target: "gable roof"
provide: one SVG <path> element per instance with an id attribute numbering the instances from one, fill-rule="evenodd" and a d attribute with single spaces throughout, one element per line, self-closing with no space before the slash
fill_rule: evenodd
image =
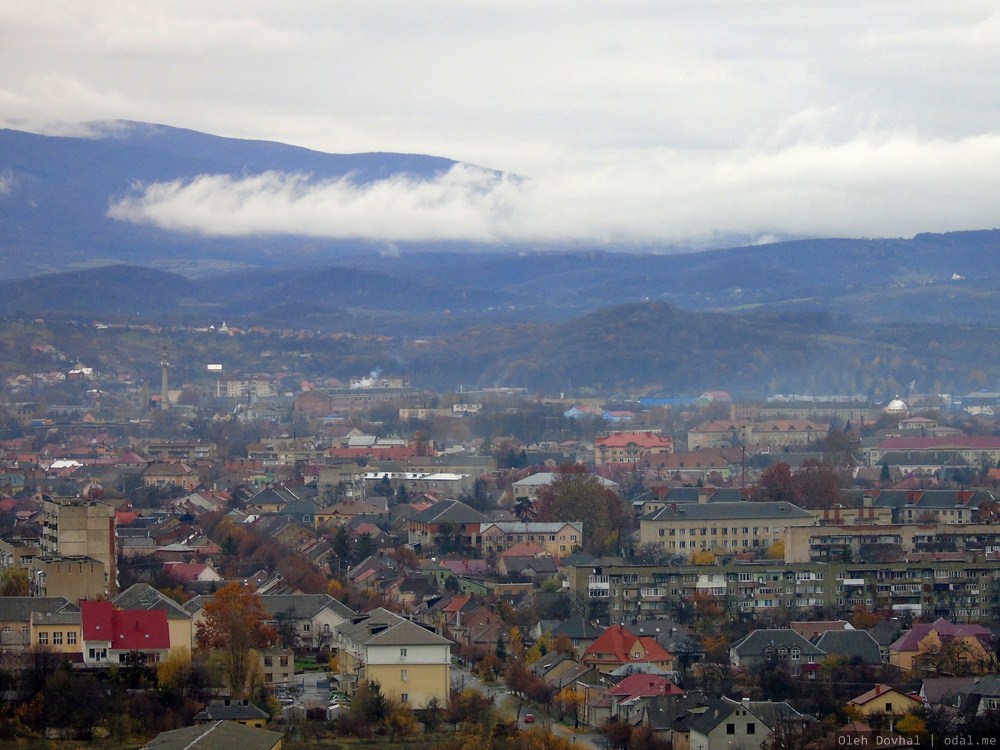
<path id="1" fill-rule="evenodd" d="M 611 695 L 621 697 L 651 697 L 657 695 L 684 695 L 685 691 L 676 685 L 669 679 L 659 675 L 644 673 L 634 673 L 624 678 L 608 691 Z"/>
<path id="2" fill-rule="evenodd" d="M 882 664 L 879 645 L 869 633 L 863 630 L 850 630 L 836 631 L 832 630 L 824 632 L 815 642 L 817 647 L 829 655 L 843 656 L 849 660 L 859 659 L 863 664 L 876 665 Z"/>
<path id="3" fill-rule="evenodd" d="M 674 657 L 662 647 L 653 637 L 637 637 L 627 630 L 624 625 L 612 625 L 599 636 L 584 652 L 587 657 L 593 658 L 603 655 L 612 655 L 616 661 L 623 664 L 635 661 L 650 662 L 670 661 Z M 646 655 L 638 659 L 634 659 L 632 655 L 632 649 L 638 641 Z"/>
<path id="4" fill-rule="evenodd" d="M 357 613 L 338 600 L 327 594 L 272 595 L 268 594 L 260 596 L 260 601 L 269 614 L 273 617 L 290 610 L 295 619 L 314 619 L 325 607 L 344 619 L 349 619 L 357 617 Z"/>
<path id="5" fill-rule="evenodd" d="M 470 524 L 477 523 L 481 524 L 487 522 L 488 518 L 478 511 L 457 500 L 443 500 L 411 516 L 408 521 L 412 523 L 439 524 Z"/>
<path id="6" fill-rule="evenodd" d="M 170 648 L 170 640 L 166 614 L 165 610 L 116 610 L 110 601 L 85 601 L 81 603 L 81 613 L 84 641 L 109 642 L 111 648 L 117 650 L 166 650 Z"/>
<path id="7" fill-rule="evenodd" d="M 399 622 L 382 631 L 365 641 L 365 646 L 392 646 L 425 645 L 451 645 L 452 641 L 408 620 L 401 619 Z"/>
<path id="8" fill-rule="evenodd" d="M 136 583 L 113 598 L 111 603 L 116 607 L 126 610 L 146 610 L 159 609 L 166 612 L 167 619 L 188 620 L 192 619 L 192 615 L 179 604 L 148 584 L 144 583 Z"/>
<path id="9" fill-rule="evenodd" d="M 825 656 L 824 652 L 811 642 L 790 628 L 758 629 L 732 644 L 730 648 L 735 651 L 737 655 L 746 657 L 751 656 L 759 657 L 771 650 L 799 648 L 801 655 L 810 656 Z"/>
<path id="10" fill-rule="evenodd" d="M 142 750 L 230 750 L 235 747 L 244 750 L 272 750 L 280 746 L 284 739 L 283 733 L 241 725 L 233 722 L 218 721 L 214 723 L 163 732 L 144 746 Z"/>
<path id="11" fill-rule="evenodd" d="M 889 685 L 880 683 L 875 685 L 872 689 L 852 699 L 848 702 L 850 705 L 863 706 L 874 700 L 882 698 L 887 695 L 894 694 L 907 698 L 915 703 L 921 703 L 924 701 L 918 696 L 913 694 L 905 693 L 896 689 Z"/>
<path id="12" fill-rule="evenodd" d="M 897 652 L 915 652 L 919 650 L 919 644 L 933 629 L 944 642 L 959 637 L 975 637 L 985 645 L 992 641 L 992 633 L 989 629 L 979 625 L 969 624 L 954 624 L 942 618 L 938 619 L 931 623 L 918 623 L 913 625 L 911 630 L 903 632 L 896 641 L 890 645 L 890 649 Z"/>

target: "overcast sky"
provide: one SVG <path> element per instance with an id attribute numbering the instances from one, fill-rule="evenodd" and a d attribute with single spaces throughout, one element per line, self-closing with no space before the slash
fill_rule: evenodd
<path id="1" fill-rule="evenodd" d="M 160 123 L 228 136 L 272 140 L 335 153 L 390 151 L 431 154 L 520 175 L 524 180 L 497 180 L 487 171 L 459 168 L 432 185 L 399 179 L 363 191 L 347 183 L 316 184 L 299 175 L 274 174 L 233 179 L 210 174 L 184 184 L 143 186 L 131 200 L 113 207 L 114 217 L 182 230 L 233 235 L 262 232 L 374 238 L 599 242 L 703 245 L 794 236 L 911 236 L 918 233 L 1000 226 L 1000 5 L 972 0 L 707 2 L 685 0 L 380 2 L 200 1 L 59 2 L 0 0 L 0 125 L 38 132 L 72 132 L 73 123 L 116 118 Z"/>

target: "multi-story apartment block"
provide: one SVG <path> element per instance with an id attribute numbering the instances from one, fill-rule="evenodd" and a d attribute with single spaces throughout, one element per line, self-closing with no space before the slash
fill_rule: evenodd
<path id="1" fill-rule="evenodd" d="M 816 517 L 789 502 L 710 502 L 706 500 L 695 503 L 672 503 L 640 518 L 640 545 L 654 545 L 668 553 L 682 555 L 708 550 L 718 553 L 729 553 L 760 550 L 785 539 L 785 532 L 788 527 L 816 525 Z"/>
<path id="2" fill-rule="evenodd" d="M 828 616 L 847 616 L 855 607 L 928 617 L 943 617 L 963 623 L 1000 616 L 1000 563 L 995 561 L 927 560 L 912 562 L 878 563 L 785 563 L 778 560 L 698 566 L 633 565 L 621 562 L 564 567 L 567 582 L 575 594 L 579 609 L 600 622 L 617 623 L 652 617 L 676 617 L 683 612 L 692 613 L 697 599 L 712 600 L 730 614 L 752 616 L 783 611 L 796 616 L 821 613 Z"/>
<path id="3" fill-rule="evenodd" d="M 195 440 L 196 441 L 174 440 L 148 440 L 143 447 L 145 455 L 151 459 L 167 461 L 210 461 L 216 458 L 217 446 L 214 442 Z"/>
<path id="4" fill-rule="evenodd" d="M 224 381 L 223 388 L 226 397 L 239 399 L 258 398 L 270 398 L 277 394 L 273 381 L 266 378 L 248 378 L 246 379 L 229 379 Z"/>
<path id="5" fill-rule="evenodd" d="M 914 554 L 956 554 L 963 559 L 976 560 L 989 559 L 1000 562 L 1000 526 L 988 524 L 944 524 L 896 524 L 832 525 L 817 527 L 788 527 L 785 537 L 785 561 L 794 563 L 813 562 L 835 562 L 867 560 L 889 560 L 906 557 L 912 558 Z"/>
<path id="6" fill-rule="evenodd" d="M 346 679 L 378 681 L 384 695 L 412 707 L 422 707 L 434 698 L 443 706 L 448 705 L 450 692 L 450 650 L 452 642 L 434 632 L 384 609 L 378 608 L 363 616 L 339 625 L 336 629 L 336 641 L 339 669 Z"/>
<path id="7" fill-rule="evenodd" d="M 107 594 L 115 594 L 117 590 L 117 578 L 115 532 L 115 512 L 112 506 L 96 501 L 74 498 L 43 496 L 43 521 L 41 538 L 42 558 L 91 558 L 104 566 L 105 588 Z"/>

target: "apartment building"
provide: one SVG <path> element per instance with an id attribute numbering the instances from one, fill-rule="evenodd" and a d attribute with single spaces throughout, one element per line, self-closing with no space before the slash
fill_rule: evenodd
<path id="1" fill-rule="evenodd" d="M 894 612 L 903 616 L 942 617 L 961 622 L 975 622 L 1000 615 L 1000 562 L 924 559 L 908 562 L 878 563 L 787 563 L 780 561 L 762 561 L 696 566 L 635 565 L 618 561 L 607 564 L 593 563 L 563 567 L 566 580 L 583 612 L 601 622 L 624 622 L 638 619 L 676 616 L 679 611 L 690 609 L 695 598 L 715 600 L 726 612 L 751 616 L 782 611 L 803 615 L 822 612 L 831 616 L 847 616 L 856 607 Z"/>
<path id="2" fill-rule="evenodd" d="M 784 540 L 786 529 L 791 527 L 816 525 L 817 521 L 812 514 L 792 504 L 783 502 L 709 502 L 700 498 L 698 503 L 671 503 L 640 518 L 640 545 L 652 545 L 672 554 L 685 555 L 707 550 L 722 554 L 766 549 L 771 545 Z"/>

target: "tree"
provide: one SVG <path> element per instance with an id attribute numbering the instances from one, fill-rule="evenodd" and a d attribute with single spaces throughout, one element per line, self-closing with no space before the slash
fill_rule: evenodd
<path id="1" fill-rule="evenodd" d="M 793 476 L 793 483 L 798 504 L 807 509 L 819 509 L 830 508 L 841 502 L 840 491 L 845 485 L 845 474 L 843 470 L 828 463 L 807 458 Z"/>
<path id="2" fill-rule="evenodd" d="M 563 465 L 553 482 L 539 490 L 535 506 L 537 519 L 541 521 L 584 521 L 582 547 L 588 552 L 603 553 L 608 540 L 629 522 L 624 503 L 617 493 L 603 486 L 597 477 L 587 473 L 585 467 L 573 465 Z"/>
<path id="3" fill-rule="evenodd" d="M 513 509 L 515 516 L 522 522 L 528 522 L 536 515 L 531 498 L 526 497 L 522 497 L 517 500 Z"/>
<path id="4" fill-rule="evenodd" d="M 771 465 L 762 472 L 754 499 L 772 501 L 781 501 L 795 503 L 797 498 L 792 478 L 791 467 L 786 463 L 777 463 Z"/>
<path id="5" fill-rule="evenodd" d="M 268 648 L 277 640 L 277 632 L 267 622 L 270 618 L 257 593 L 234 582 L 221 587 L 205 605 L 203 621 L 198 625 L 196 639 L 198 647 L 203 650 L 220 649 L 226 656 L 226 670 L 231 692 L 236 698 L 244 697 L 251 668 L 250 658 L 252 649 Z"/>
<path id="6" fill-rule="evenodd" d="M 29 595 L 29 578 L 27 569 L 23 568 L 7 567 L 0 574 L 0 596 L 6 597 L 11 596 L 25 597 Z"/>
<path id="7" fill-rule="evenodd" d="M 278 638 L 284 648 L 296 649 L 299 645 L 299 636 L 297 627 L 297 623 L 294 610 L 290 607 L 282 611 L 277 613 L 275 618 L 277 623 L 276 628 Z"/>

